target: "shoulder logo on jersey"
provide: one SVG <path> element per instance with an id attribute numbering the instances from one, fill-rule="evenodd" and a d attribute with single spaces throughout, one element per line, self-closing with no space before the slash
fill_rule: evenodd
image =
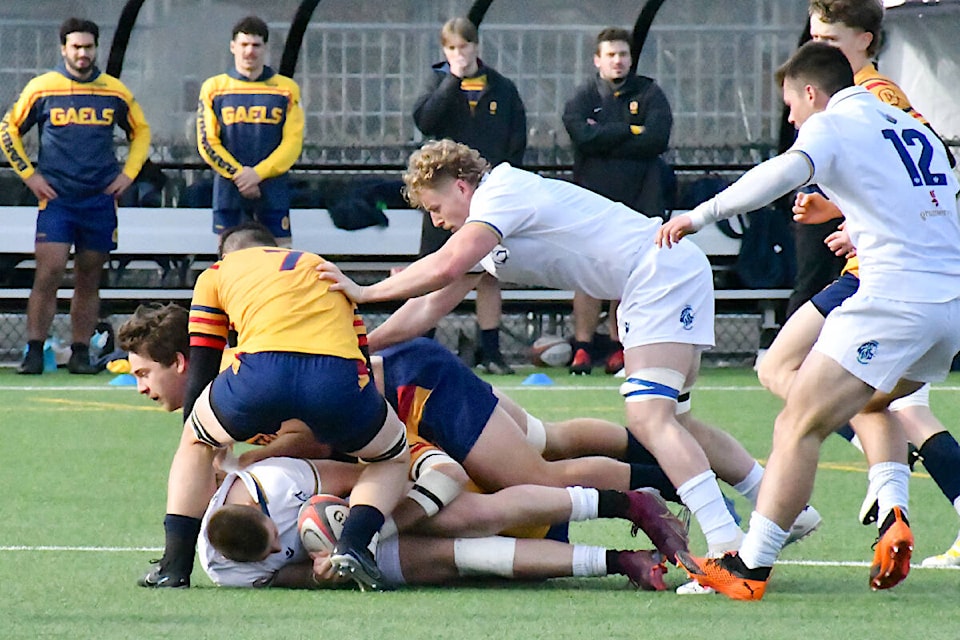
<path id="1" fill-rule="evenodd" d="M 694 311 L 691 305 L 687 305 L 681 310 L 680 317 L 680 322 L 685 330 L 692 330 L 695 319 Z"/>
<path id="2" fill-rule="evenodd" d="M 269 108 L 265 106 L 252 106 L 248 107 L 240 106 L 236 107 L 228 106 L 224 106 L 220 114 L 223 125 L 227 126 L 244 123 L 249 124 L 278 124 L 282 122 L 284 111 L 282 108 L 278 107 Z"/>
<path id="3" fill-rule="evenodd" d="M 80 125 L 107 126 L 113 125 L 115 109 L 111 108 L 98 109 L 93 107 L 69 108 L 56 107 L 50 109 L 49 116 L 50 123 L 54 126 Z"/>
<path id="4" fill-rule="evenodd" d="M 877 341 L 871 340 L 859 346 L 857 350 L 857 359 L 860 364 L 868 364 L 876 355 L 879 346 Z"/>
<path id="5" fill-rule="evenodd" d="M 890 123 L 892 124 L 896 124 L 897 123 L 897 119 L 889 114 L 884 112 L 878 111 L 879 116 L 880 115 Z"/>
<path id="6" fill-rule="evenodd" d="M 509 259 L 510 255 L 509 250 L 505 247 L 501 245 L 497 245 L 493 250 L 490 255 L 492 256 L 493 260 L 496 265 L 502 265 L 506 264 Z"/>
<path id="7" fill-rule="evenodd" d="M 295 550 L 291 547 L 286 547 L 285 551 L 284 552 L 285 556 L 288 560 L 293 558 L 295 554 Z"/>

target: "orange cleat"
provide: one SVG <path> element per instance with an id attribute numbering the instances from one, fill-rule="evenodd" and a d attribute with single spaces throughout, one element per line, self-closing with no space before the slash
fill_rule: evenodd
<path id="1" fill-rule="evenodd" d="M 870 570 L 870 586 L 873 590 L 888 589 L 894 587 L 906 578 L 910 569 L 910 563 L 914 542 L 914 537 L 900 507 L 895 506 L 886 517 L 877 541 L 874 546 L 875 551 L 874 560 Z"/>
<path id="2" fill-rule="evenodd" d="M 697 558 L 684 551 L 680 551 L 677 556 L 680 565 L 692 579 L 704 587 L 708 587 L 730 598 L 738 600 L 762 600 L 772 567 L 760 567 L 752 569 L 746 567 L 737 552 L 729 552 L 717 559 Z"/>
<path id="3" fill-rule="evenodd" d="M 573 360 L 569 368 L 570 375 L 590 375 L 592 368 L 592 361 L 588 352 L 584 349 L 581 348 L 576 350 Z"/>

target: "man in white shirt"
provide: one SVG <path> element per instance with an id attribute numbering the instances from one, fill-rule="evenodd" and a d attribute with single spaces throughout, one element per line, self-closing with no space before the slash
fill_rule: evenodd
<path id="1" fill-rule="evenodd" d="M 714 305 L 711 268 L 704 254 L 692 243 L 685 243 L 675 252 L 657 251 L 654 240 L 660 221 L 639 216 L 627 207 L 565 181 L 546 179 L 503 163 L 492 169 L 475 150 L 447 139 L 426 144 L 411 156 L 405 178 L 407 198 L 430 214 L 435 225 L 455 232 L 442 249 L 413 263 L 400 273 L 368 287 L 359 287 L 331 264 L 319 269 L 322 278 L 334 280 L 331 290 L 341 290 L 358 303 L 413 298 L 369 337 L 372 351 L 420 333 L 463 299 L 478 277 L 468 273 L 481 261 L 503 281 L 582 291 L 597 299 L 621 299 L 618 321 L 628 377 L 620 389 L 626 400 L 628 429 L 656 458 L 705 533 L 711 554 L 738 548 L 742 533 L 724 506 L 716 474 L 752 501 L 763 471 L 746 450 L 729 435 L 692 419 L 688 397 L 698 374 L 701 351 L 714 345 Z"/>
<path id="2" fill-rule="evenodd" d="M 657 244 L 676 247 L 682 237 L 718 220 L 759 207 L 807 183 L 817 183 L 838 207 L 810 208 L 795 217 L 800 222 L 823 222 L 840 209 L 861 262 L 859 290 L 828 316 L 813 351 L 800 366 L 775 426 L 774 444 L 750 529 L 739 551 L 711 561 L 679 553 L 683 565 L 698 582 L 738 599 L 760 600 L 791 523 L 812 492 L 820 445 L 825 437 L 860 412 L 870 415 L 875 426 L 859 435 L 871 467 L 871 478 L 877 478 L 880 533 L 869 578 L 871 589 L 892 588 L 907 576 L 913 541 L 907 518 L 908 478 L 906 438 L 887 410 L 890 400 L 916 391 L 923 383 L 942 380 L 948 373 L 953 354 L 960 350 L 960 222 L 957 215 L 957 185 L 942 145 L 930 129 L 899 109 L 884 104 L 866 90 L 854 86 L 852 68 L 841 50 L 813 41 L 800 48 L 777 72 L 792 123 L 800 130 L 795 144 L 785 153 L 752 169 L 727 190 L 688 213 L 669 222 L 657 233 Z"/>

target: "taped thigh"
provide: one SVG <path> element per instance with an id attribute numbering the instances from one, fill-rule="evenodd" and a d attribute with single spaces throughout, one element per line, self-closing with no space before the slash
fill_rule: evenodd
<path id="1" fill-rule="evenodd" d="M 644 368 L 636 371 L 628 376 L 625 381 L 620 387 L 620 392 L 624 397 L 626 402 L 640 402 L 652 400 L 668 400 L 677 402 L 686 377 L 683 373 L 668 368 Z"/>
<path id="2" fill-rule="evenodd" d="M 210 394 L 212 384 L 208 384 L 200 394 L 195 403 L 188 420 L 196 439 L 200 442 L 214 448 L 222 448 L 236 440 L 228 433 L 217 416 L 211 403 Z"/>
<path id="3" fill-rule="evenodd" d="M 384 422 L 380 429 L 373 439 L 360 449 L 349 453 L 356 456 L 361 463 L 375 463 L 400 458 L 407 455 L 407 444 L 405 427 L 393 411 L 388 408 Z"/>

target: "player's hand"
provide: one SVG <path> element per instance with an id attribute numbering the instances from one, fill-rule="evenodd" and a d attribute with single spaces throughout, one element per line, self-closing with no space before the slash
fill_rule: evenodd
<path id="1" fill-rule="evenodd" d="M 262 180 L 253 168 L 244 166 L 234 177 L 233 181 L 242 196 L 251 199 L 259 198 L 261 194 L 259 185 Z"/>
<path id="2" fill-rule="evenodd" d="M 26 185 L 37 198 L 39 201 L 52 200 L 58 197 L 57 193 L 53 188 L 39 172 L 36 172 L 24 181 Z"/>
<path id="3" fill-rule="evenodd" d="M 448 62 L 451 75 L 460 78 L 465 77 L 467 65 L 466 61 L 463 56 L 456 55 L 448 57 Z"/>
<path id="4" fill-rule="evenodd" d="M 837 231 L 830 234 L 824 241 L 827 246 L 835 255 L 849 259 L 857 256 L 856 248 L 851 242 L 849 234 L 845 231 L 845 223 L 839 226 Z"/>
<path id="5" fill-rule="evenodd" d="M 655 240 L 657 246 L 662 248 L 665 244 L 669 249 L 682 238 L 695 232 L 692 221 L 689 215 L 684 214 L 672 218 L 658 229 Z"/>
<path id="6" fill-rule="evenodd" d="M 336 584 L 344 582 L 350 578 L 339 576 L 330 562 L 330 553 L 325 551 L 319 552 L 310 552 L 309 554 L 313 561 L 313 566 L 314 580 L 319 584 L 325 583 Z"/>
<path id="7" fill-rule="evenodd" d="M 364 302 L 364 292 L 365 288 L 359 285 L 344 274 L 335 264 L 326 261 L 319 264 L 316 268 L 318 272 L 320 280 L 324 280 L 332 282 L 329 288 L 330 291 L 339 291 L 358 304 Z"/>
<path id="8" fill-rule="evenodd" d="M 805 224 L 818 224 L 842 217 L 843 215 L 839 208 L 832 202 L 819 193 L 798 193 L 792 210 L 794 221 Z"/>
<path id="9" fill-rule="evenodd" d="M 134 181 L 122 172 L 104 189 L 104 193 L 112 196 L 117 200 L 132 184 Z"/>

